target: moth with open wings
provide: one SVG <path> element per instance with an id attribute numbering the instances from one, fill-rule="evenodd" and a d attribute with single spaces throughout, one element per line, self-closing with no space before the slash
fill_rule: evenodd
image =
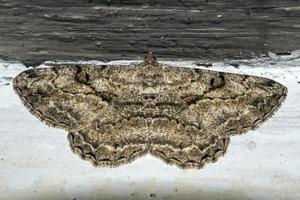
<path id="1" fill-rule="evenodd" d="M 93 66 L 89 65 L 55 66 L 47 68 L 34 68 L 23 72 L 14 79 L 13 86 L 27 108 L 36 116 L 49 125 L 67 130 L 70 144 L 72 151 L 79 155 L 84 159 L 91 161 L 95 166 L 116 166 L 127 163 L 148 152 L 171 164 L 184 168 L 200 168 L 209 162 L 214 162 L 225 153 L 232 135 L 238 135 L 256 127 L 268 118 L 280 105 L 285 98 L 287 91 L 286 87 L 272 80 L 260 77 L 219 72 L 203 69 L 174 67 L 158 63 L 155 57 L 150 53 L 140 65 L 111 65 Z"/>

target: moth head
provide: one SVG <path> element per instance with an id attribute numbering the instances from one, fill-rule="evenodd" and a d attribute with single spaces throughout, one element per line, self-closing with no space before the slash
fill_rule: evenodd
<path id="1" fill-rule="evenodd" d="M 157 58 L 155 57 L 151 51 L 149 52 L 148 53 L 145 57 L 144 62 L 150 63 L 157 62 Z"/>
<path id="2" fill-rule="evenodd" d="M 142 64 L 143 66 L 152 67 L 158 67 L 160 66 L 158 62 L 157 61 L 156 55 L 155 57 L 152 52 L 150 52 L 145 56 L 144 61 Z"/>

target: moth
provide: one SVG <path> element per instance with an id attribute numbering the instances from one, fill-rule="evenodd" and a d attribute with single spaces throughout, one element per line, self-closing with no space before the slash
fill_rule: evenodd
<path id="1" fill-rule="evenodd" d="M 182 168 L 201 168 L 207 163 L 216 161 L 219 157 L 224 155 L 230 142 L 230 136 L 242 134 L 255 128 L 273 114 L 286 97 L 287 88 L 281 84 L 267 78 L 245 75 L 226 73 L 203 69 L 175 67 L 159 63 L 150 52 L 142 63 L 134 65 L 102 65 L 98 66 L 86 65 L 69 65 L 53 66 L 46 68 L 35 68 L 24 71 L 14 78 L 13 87 L 31 113 L 50 126 L 65 129 L 68 133 L 68 138 L 72 151 L 96 166 L 105 167 L 112 167 L 127 163 L 149 152 L 167 163 L 176 165 Z"/>

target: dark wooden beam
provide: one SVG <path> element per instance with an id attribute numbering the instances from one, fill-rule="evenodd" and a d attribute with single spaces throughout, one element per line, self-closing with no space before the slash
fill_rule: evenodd
<path id="1" fill-rule="evenodd" d="M 202 59 L 210 61 L 222 60 L 226 58 L 232 59 L 249 58 L 266 55 L 268 51 L 279 53 L 288 53 L 293 50 L 300 49 L 300 0 L 233 0 L 229 1 L 213 0 L 172 0 L 168 1 L 154 0 L 106 0 L 102 1 L 98 0 L 0 0 L 0 57 L 4 59 L 18 60 L 30 65 L 35 65 L 47 60 L 87 60 L 92 59 L 105 60 L 141 58 L 145 52 L 152 51 L 162 58 L 187 59 Z"/>

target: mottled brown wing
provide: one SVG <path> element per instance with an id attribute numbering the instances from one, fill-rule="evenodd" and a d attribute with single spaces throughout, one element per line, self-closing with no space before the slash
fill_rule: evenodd
<path id="1" fill-rule="evenodd" d="M 141 123 L 124 119 L 112 105 L 111 101 L 121 92 L 126 85 L 124 79 L 129 82 L 132 74 L 128 72 L 128 66 L 60 66 L 61 67 L 38 68 L 28 70 L 23 72 L 16 77 L 13 82 L 14 89 L 15 89 L 25 105 L 34 115 L 51 126 L 63 128 L 69 132 L 69 141 L 72 150 L 83 158 L 90 160 L 94 164 L 100 166 L 116 166 L 130 161 L 142 154 L 147 150 L 147 142 L 141 127 Z"/>
<path id="2" fill-rule="evenodd" d="M 150 150 L 153 155 L 158 157 L 170 164 L 174 164 L 182 168 L 202 168 L 206 163 L 211 162 L 215 162 L 218 158 L 226 153 L 227 148 L 229 144 L 229 137 L 225 136 L 219 136 L 216 134 L 212 134 L 205 132 L 194 126 L 176 122 L 165 119 L 157 119 L 151 124 L 150 145 Z"/>
<path id="3" fill-rule="evenodd" d="M 204 88 L 202 97 L 189 104 L 188 109 L 183 111 L 180 119 L 186 123 L 193 124 L 195 125 L 205 132 L 225 136 L 235 135 L 244 133 L 248 130 L 256 128 L 261 123 L 274 113 L 281 104 L 285 98 L 287 93 L 287 88 L 281 84 L 270 79 L 261 77 L 236 74 L 225 73 L 213 71 L 202 70 L 198 79 L 195 83 L 197 86 Z"/>
<path id="4" fill-rule="evenodd" d="M 178 85 L 172 86 L 177 95 L 186 102 L 186 106 L 181 113 L 170 120 L 164 119 L 158 119 L 151 124 L 151 132 L 150 137 L 151 149 L 151 153 L 161 158 L 168 163 L 175 164 L 183 168 L 201 168 L 206 162 L 215 162 L 220 156 L 224 155 L 229 144 L 229 136 L 241 134 L 247 131 L 255 128 L 261 123 L 271 116 L 285 98 L 287 91 L 286 87 L 272 80 L 260 77 L 225 73 L 207 70 L 194 69 L 179 69 L 164 67 L 166 77 L 176 72 L 180 74 L 182 70 L 186 72 L 192 70 L 194 74 L 184 79 L 186 80 Z M 172 78 L 165 78 L 168 80 Z"/>
<path id="5" fill-rule="evenodd" d="M 145 127 L 147 127 L 143 119 L 139 119 L 131 120 L 124 119 L 116 123 L 108 123 L 97 128 L 93 127 L 89 127 L 83 130 L 80 130 L 76 132 L 69 132 L 68 138 L 72 151 L 77 154 L 82 158 L 91 162 L 94 166 L 105 167 L 115 167 L 132 161 L 146 153 L 148 150 L 148 145 Z"/>
<path id="6" fill-rule="evenodd" d="M 81 67 L 69 66 L 71 67 L 64 67 L 58 68 L 54 67 L 48 68 L 37 68 L 28 70 L 23 72 L 16 77 L 13 82 L 14 89 L 15 89 L 25 105 L 34 115 L 51 126 L 63 128 L 69 131 L 76 130 L 87 123 L 92 119 L 97 117 L 99 112 L 103 110 L 109 109 L 106 100 L 98 95 L 96 90 L 92 86 L 87 83 L 85 76 L 80 76 Z"/>

